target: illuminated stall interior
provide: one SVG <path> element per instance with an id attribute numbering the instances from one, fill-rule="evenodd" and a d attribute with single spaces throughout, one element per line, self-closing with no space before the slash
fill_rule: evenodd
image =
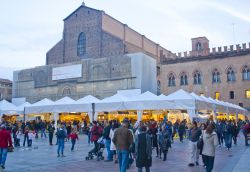
<path id="1" fill-rule="evenodd" d="M 90 119 L 89 121 L 89 117 L 87 113 L 77 113 L 74 112 L 70 113 L 60 113 L 59 116 L 59 120 L 62 122 L 68 122 L 66 123 L 76 121 L 81 121 L 79 122 L 85 121 L 89 123 Z"/>
<path id="2" fill-rule="evenodd" d="M 143 113 L 142 117 L 142 121 L 148 121 L 152 120 L 159 121 L 163 121 L 165 118 L 173 123 L 179 120 L 181 121 L 185 119 L 188 121 L 190 121 L 189 116 L 186 111 L 174 110 L 176 111 L 171 110 L 171 111 L 160 110 L 156 111 L 152 110 L 144 110 Z M 112 120 L 117 120 L 121 122 L 124 118 L 127 118 L 134 123 L 137 121 L 137 111 L 134 111 L 130 110 L 132 111 L 127 111 L 109 112 L 102 112 L 98 113 L 98 116 L 97 120 L 99 121 Z"/>
<path id="3" fill-rule="evenodd" d="M 14 123 L 18 120 L 19 120 L 18 116 L 19 118 L 19 115 L 3 115 L 2 118 L 3 120 L 10 123 Z M 21 120 L 23 120 L 22 118 Z"/>
<path id="4" fill-rule="evenodd" d="M 28 114 L 27 117 L 29 117 L 25 120 L 41 120 L 49 122 L 53 120 L 53 115 L 50 113 L 43 113 L 39 114 Z"/>

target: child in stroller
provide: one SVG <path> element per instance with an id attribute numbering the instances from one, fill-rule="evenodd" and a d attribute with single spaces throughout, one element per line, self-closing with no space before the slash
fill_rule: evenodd
<path id="1" fill-rule="evenodd" d="M 98 161 L 101 160 L 105 159 L 104 158 L 103 153 L 105 146 L 104 140 L 103 137 L 100 137 L 96 143 L 95 144 L 94 148 L 89 152 L 87 157 L 84 159 L 88 160 L 92 160 L 94 157 L 95 156 L 96 156 Z"/>

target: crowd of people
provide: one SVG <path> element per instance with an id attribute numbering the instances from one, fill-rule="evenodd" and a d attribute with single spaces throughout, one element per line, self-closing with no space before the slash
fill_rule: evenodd
<path id="1" fill-rule="evenodd" d="M 64 145 L 67 140 L 72 142 L 71 151 L 74 151 L 76 142 L 79 138 L 78 136 L 79 132 L 87 135 L 88 143 L 93 145 L 93 149 L 90 149 L 89 156 L 96 155 L 98 160 L 103 156 L 99 150 L 105 147 L 107 154 L 105 158 L 105 162 L 112 162 L 119 163 L 120 172 L 125 172 L 131 165 L 134 161 L 139 172 L 145 167 L 146 172 L 149 172 L 152 165 L 152 158 L 154 153 L 161 161 L 167 161 L 167 157 L 168 151 L 176 141 L 183 143 L 184 138 L 189 138 L 190 158 L 190 163 L 186 164 L 191 168 L 199 165 L 199 157 L 202 157 L 203 166 L 207 172 L 211 172 L 213 168 L 215 153 L 217 145 L 225 147 L 229 150 L 233 144 L 237 144 L 238 133 L 242 131 L 245 138 L 245 146 L 249 145 L 248 141 L 250 133 L 250 123 L 242 121 L 220 120 L 215 123 L 209 120 L 205 123 L 198 123 L 194 120 L 191 124 L 184 120 L 183 121 L 177 120 L 174 124 L 167 120 L 159 122 L 153 120 L 145 122 L 140 121 L 132 124 L 130 120 L 126 118 L 121 122 L 115 120 L 99 122 L 95 121 L 90 125 L 85 121 L 80 124 L 79 122 L 67 123 L 58 121 L 58 127 L 55 127 L 54 122 L 37 121 L 19 122 L 12 124 L 2 120 L 0 132 L 0 166 L 4 169 L 8 150 L 14 146 L 20 147 L 21 138 L 23 141 L 23 145 L 32 146 L 32 140 L 38 138 L 40 133 L 40 138 L 47 138 L 47 133 L 49 137 L 49 145 L 53 145 L 54 134 L 56 136 L 57 154 L 58 157 L 64 157 Z"/>

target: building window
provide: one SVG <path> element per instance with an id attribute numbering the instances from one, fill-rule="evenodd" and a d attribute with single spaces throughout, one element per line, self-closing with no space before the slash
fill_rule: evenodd
<path id="1" fill-rule="evenodd" d="M 67 96 L 71 95 L 71 91 L 70 88 L 64 88 L 63 90 L 63 94 L 61 95 L 66 96 Z"/>
<path id="2" fill-rule="evenodd" d="M 196 51 L 201 51 L 202 50 L 202 46 L 200 42 L 199 41 L 196 45 Z"/>
<path id="3" fill-rule="evenodd" d="M 194 74 L 194 85 L 201 85 L 202 81 L 201 73 L 198 71 L 197 70 Z"/>
<path id="4" fill-rule="evenodd" d="M 236 80 L 235 73 L 234 71 L 230 66 L 227 71 L 227 80 L 228 82 L 232 82 Z"/>
<path id="5" fill-rule="evenodd" d="M 245 93 L 245 97 L 248 99 L 250 99 L 250 90 L 246 90 Z"/>
<path id="6" fill-rule="evenodd" d="M 220 75 L 219 71 L 216 69 L 212 72 L 212 83 L 220 83 L 221 82 Z"/>
<path id="7" fill-rule="evenodd" d="M 77 56 L 82 57 L 83 57 L 86 52 L 86 37 L 84 33 L 83 32 L 81 33 L 80 34 L 78 38 L 77 49 Z"/>
<path id="8" fill-rule="evenodd" d="M 239 106 L 242 107 L 243 107 L 243 103 L 239 103 Z"/>
<path id="9" fill-rule="evenodd" d="M 220 93 L 219 92 L 215 92 L 215 99 L 218 100 L 220 99 Z"/>
<path id="10" fill-rule="evenodd" d="M 231 99 L 235 99 L 235 96 L 234 91 L 230 91 L 229 94 L 229 98 Z"/>
<path id="11" fill-rule="evenodd" d="M 161 93 L 161 83 L 158 79 L 157 84 L 157 95 L 160 95 Z"/>
<path id="12" fill-rule="evenodd" d="M 242 79 L 245 80 L 250 80 L 250 68 L 248 66 L 244 66 L 243 70 L 242 71 Z"/>
<path id="13" fill-rule="evenodd" d="M 182 72 L 180 80 L 180 84 L 181 86 L 186 85 L 188 85 L 188 79 L 187 74 L 183 73 Z"/>
<path id="14" fill-rule="evenodd" d="M 168 78 L 168 86 L 171 87 L 176 86 L 175 81 L 175 77 L 173 73 L 171 73 Z"/>

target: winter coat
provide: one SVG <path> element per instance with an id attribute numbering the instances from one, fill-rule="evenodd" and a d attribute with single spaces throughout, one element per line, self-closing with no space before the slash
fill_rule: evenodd
<path id="1" fill-rule="evenodd" d="M 146 132 L 142 132 L 136 136 L 135 143 L 136 162 L 136 167 L 140 168 L 145 167 L 150 167 L 152 164 L 152 145 L 151 138 L 149 134 L 146 134 Z"/>
<path id="2" fill-rule="evenodd" d="M 114 136 L 112 140 L 113 141 L 115 145 L 117 150 L 125 150 L 129 151 L 129 149 L 133 142 L 133 137 L 132 133 L 129 129 L 125 127 L 121 127 L 121 128 L 116 129 L 114 135 Z"/>
<path id="3" fill-rule="evenodd" d="M 168 132 L 169 131 L 161 131 L 159 135 L 159 144 L 162 151 L 166 151 L 170 148 L 168 147 L 171 147 L 171 143 L 170 136 Z"/>
<path id="4" fill-rule="evenodd" d="M 6 129 L 2 129 L 1 131 L 0 129 L 0 148 L 5 148 L 12 147 L 12 143 L 11 136 L 10 131 L 9 133 Z"/>
<path id="5" fill-rule="evenodd" d="M 205 132 L 204 133 L 202 139 L 203 137 L 203 144 L 204 142 L 202 153 L 202 155 L 210 156 L 214 157 L 215 155 L 215 151 L 216 147 L 218 144 L 218 138 L 216 132 L 211 133 L 213 134 L 209 134 Z"/>
<path id="6" fill-rule="evenodd" d="M 102 133 L 102 128 L 98 126 L 93 126 L 91 130 L 91 140 L 92 142 L 97 141 Z"/>
<path id="7" fill-rule="evenodd" d="M 114 130 L 112 129 L 111 128 L 109 136 L 111 140 L 110 150 L 112 151 L 116 150 L 116 147 L 113 141 L 112 140 L 114 136 Z"/>

